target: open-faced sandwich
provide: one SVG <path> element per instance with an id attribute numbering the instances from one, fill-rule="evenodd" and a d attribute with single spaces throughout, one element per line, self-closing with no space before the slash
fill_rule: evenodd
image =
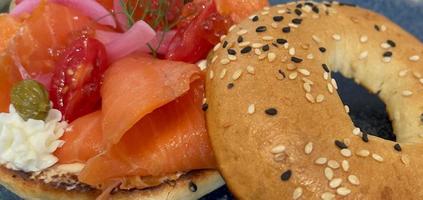
<path id="1" fill-rule="evenodd" d="M 13 2 L 9 13 L 0 16 L 0 183 L 21 197 L 27 199 L 93 199 L 97 198 L 130 199 L 197 199 L 224 184 L 223 180 L 215 169 L 216 165 L 206 129 L 204 115 L 207 105 L 204 101 L 204 74 L 195 63 L 204 66 L 208 53 L 232 25 L 259 9 L 268 5 L 267 1 L 199 0 L 188 1 L 180 0 L 18 0 Z"/>

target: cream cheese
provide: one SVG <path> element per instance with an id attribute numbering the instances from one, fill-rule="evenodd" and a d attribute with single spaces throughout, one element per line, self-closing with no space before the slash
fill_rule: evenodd
<path id="1" fill-rule="evenodd" d="M 58 139 L 63 135 L 67 126 L 67 122 L 61 122 L 62 116 L 60 111 L 53 109 L 50 110 L 45 121 L 30 119 L 26 121 L 17 113 L 12 104 L 9 108 L 9 113 L 0 113 L 0 164 L 10 169 L 17 170 L 21 170 L 25 172 L 35 172 L 43 170 L 55 164 L 59 159 L 52 154 L 55 150 L 63 145 L 64 141 Z"/>

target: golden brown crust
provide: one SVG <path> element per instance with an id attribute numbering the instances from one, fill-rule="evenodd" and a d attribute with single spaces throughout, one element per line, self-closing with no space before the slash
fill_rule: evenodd
<path id="1" fill-rule="evenodd" d="M 265 9 L 234 27 L 210 55 L 206 90 L 208 103 L 207 122 L 209 133 L 220 170 L 232 192 L 241 199 L 319 199 L 323 196 L 327 198 L 362 199 L 423 199 L 423 185 L 421 165 L 423 122 L 420 117 L 423 112 L 423 46 L 418 40 L 382 16 L 363 9 L 334 3 L 330 5 L 300 2 L 302 7 L 295 3 Z M 401 153 L 393 148 L 396 143 L 368 135 L 368 140 L 355 128 L 336 92 L 336 85 L 323 68 L 323 64 L 347 77 L 351 77 L 374 93 L 378 94 L 387 105 L 388 112 L 393 122 L 393 127 L 402 148 Z M 348 149 L 339 150 L 345 142 Z"/>
<path id="2" fill-rule="evenodd" d="M 191 172 L 188 174 L 183 176 L 171 184 L 169 182 L 156 187 L 141 190 L 119 191 L 112 194 L 112 199 L 135 199 L 140 200 L 144 199 L 148 200 L 171 199 L 175 200 L 182 199 L 197 199 L 214 190 L 223 185 L 224 183 L 218 172 L 213 170 L 201 170 Z M 78 188 L 71 190 L 67 190 L 62 187 L 57 187 L 57 184 L 47 184 L 29 178 L 29 175 L 22 172 L 16 172 L 0 166 L 0 184 L 4 186 L 24 199 L 32 199 L 55 200 L 60 199 L 67 200 L 75 199 L 82 200 L 95 199 L 101 192 L 97 190 L 85 188 Z M 197 188 L 195 192 L 191 191 L 192 186 L 191 182 L 194 183 Z"/>

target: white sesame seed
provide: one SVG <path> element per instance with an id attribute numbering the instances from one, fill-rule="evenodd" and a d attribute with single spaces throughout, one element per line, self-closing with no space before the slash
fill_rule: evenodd
<path id="1" fill-rule="evenodd" d="M 321 197 L 322 200 L 331 200 L 335 199 L 335 194 L 334 194 L 330 192 L 326 192 L 322 194 Z"/>
<path id="2" fill-rule="evenodd" d="M 282 14 L 286 13 L 286 10 L 284 9 L 279 10 L 277 12 L 278 14 Z"/>
<path id="3" fill-rule="evenodd" d="M 373 153 L 372 156 L 373 159 L 379 162 L 383 162 L 384 161 L 383 157 L 377 154 Z"/>
<path id="4" fill-rule="evenodd" d="M 384 25 L 381 25 L 380 30 L 383 32 L 385 32 L 387 29 L 388 28 Z"/>
<path id="5" fill-rule="evenodd" d="M 413 92 L 409 90 L 406 90 L 402 91 L 402 96 L 407 97 L 414 95 L 413 94 Z"/>
<path id="6" fill-rule="evenodd" d="M 274 37 L 272 36 L 263 36 L 262 39 L 266 41 L 270 41 L 274 39 Z"/>
<path id="7" fill-rule="evenodd" d="M 315 164 L 319 165 L 323 165 L 326 164 L 327 160 L 327 158 L 323 157 L 319 157 L 319 158 L 315 160 Z"/>
<path id="8" fill-rule="evenodd" d="M 334 91 L 333 87 L 331 83 L 327 83 L 327 87 L 329 92 L 332 94 Z"/>
<path id="9" fill-rule="evenodd" d="M 345 187 L 341 187 L 336 190 L 336 191 L 338 195 L 345 196 L 349 195 L 351 192 L 351 190 Z"/>
<path id="10" fill-rule="evenodd" d="M 223 79 L 225 77 L 227 70 L 226 68 L 223 68 L 219 76 L 220 79 Z"/>
<path id="11" fill-rule="evenodd" d="M 289 53 L 291 56 L 295 56 L 296 51 L 294 47 L 293 47 L 289 49 Z"/>
<path id="12" fill-rule="evenodd" d="M 299 71 L 297 72 L 299 72 L 303 75 L 305 76 L 309 76 L 311 74 L 310 71 L 306 70 L 308 69 L 301 68 L 297 70 Z"/>
<path id="13" fill-rule="evenodd" d="M 271 153 L 274 154 L 276 154 L 283 153 L 286 149 L 287 148 L 283 145 L 278 145 L 276 146 L 271 149 Z M 254 104 L 249 105 L 253 107 L 253 108 L 255 107 Z"/>
<path id="14" fill-rule="evenodd" d="M 251 20 L 255 17 L 256 17 L 256 15 L 252 15 L 250 16 L 249 17 L 250 21 Z"/>
<path id="15" fill-rule="evenodd" d="M 414 77 L 420 79 L 418 78 L 422 78 L 422 74 L 416 71 L 414 71 L 413 74 Z"/>
<path id="16" fill-rule="evenodd" d="M 311 103 L 315 103 L 315 99 L 313 95 L 309 93 L 306 93 L 306 99 Z"/>
<path id="17" fill-rule="evenodd" d="M 332 179 L 329 183 L 329 187 L 333 189 L 337 188 L 338 187 L 342 184 L 342 179 L 340 178 L 336 178 Z"/>
<path id="18" fill-rule="evenodd" d="M 214 78 L 214 74 L 213 70 L 210 70 L 209 73 L 209 79 L 212 80 Z"/>
<path id="19" fill-rule="evenodd" d="M 271 25 L 271 27 L 275 29 L 278 28 L 278 23 L 274 22 L 272 22 Z"/>
<path id="20" fill-rule="evenodd" d="M 237 60 L 237 57 L 234 55 L 230 55 L 229 53 L 228 58 L 229 60 L 233 61 Z"/>
<path id="21" fill-rule="evenodd" d="M 238 44 L 240 47 L 244 47 L 250 45 L 250 42 L 249 41 L 246 41 L 242 42 Z"/>
<path id="22" fill-rule="evenodd" d="M 409 57 L 409 60 L 412 61 L 418 61 L 420 58 L 420 56 L 416 55 Z"/>
<path id="23" fill-rule="evenodd" d="M 275 162 L 283 162 L 287 157 L 285 153 L 279 153 L 281 154 L 276 154 L 273 158 Z"/>
<path id="24" fill-rule="evenodd" d="M 267 58 L 268 56 L 268 61 L 271 62 L 273 62 L 276 58 L 276 54 L 271 52 L 269 54 L 268 52 Z"/>
<path id="25" fill-rule="evenodd" d="M 295 65 L 290 63 L 290 64 L 287 65 L 287 69 L 291 71 L 298 69 L 297 68 Z"/>
<path id="26" fill-rule="evenodd" d="M 286 49 L 290 48 L 289 47 L 289 43 L 287 42 L 282 46 Z"/>
<path id="27" fill-rule="evenodd" d="M 332 84 L 335 89 L 338 89 L 338 86 L 336 80 L 332 78 L 331 81 Z"/>
<path id="28" fill-rule="evenodd" d="M 267 7 L 263 7 L 263 10 L 267 10 L 266 11 L 270 10 L 270 7 L 266 6 Z"/>
<path id="29" fill-rule="evenodd" d="M 260 56 L 262 53 L 260 49 L 254 49 L 254 52 L 255 54 Z"/>
<path id="30" fill-rule="evenodd" d="M 255 74 L 255 68 L 253 66 L 249 65 L 246 67 L 247 72 L 251 74 Z"/>
<path id="31" fill-rule="evenodd" d="M 260 48 L 264 45 L 261 43 L 253 43 L 252 46 L 254 48 Z"/>
<path id="32" fill-rule="evenodd" d="M 289 23 L 288 26 L 294 28 L 298 28 L 299 26 L 297 24 Z"/>
<path id="33" fill-rule="evenodd" d="M 215 63 L 216 59 L 217 61 L 218 56 L 216 55 L 212 58 L 211 62 L 212 64 Z"/>
<path id="34" fill-rule="evenodd" d="M 318 103 L 320 103 L 324 101 L 325 100 L 325 96 L 321 94 L 319 94 L 318 96 L 317 94 L 316 101 Z"/>
<path id="35" fill-rule="evenodd" d="M 318 36 L 312 35 L 312 39 L 317 43 L 320 44 L 321 42 L 320 38 L 316 37 Z"/>
<path id="36" fill-rule="evenodd" d="M 305 82 L 303 83 L 307 83 L 311 85 L 314 85 L 314 82 L 309 79 L 305 77 L 304 77 L 301 79 Z"/>
<path id="37" fill-rule="evenodd" d="M 303 192 L 303 189 L 301 187 L 297 187 L 294 191 L 293 194 L 293 198 L 294 200 L 298 199 L 302 196 Z"/>
<path id="38" fill-rule="evenodd" d="M 220 41 L 223 41 L 226 37 L 226 35 L 222 35 L 220 38 Z"/>
<path id="39" fill-rule="evenodd" d="M 314 19 L 318 19 L 319 17 L 319 15 L 317 14 L 313 14 L 312 17 Z"/>
<path id="40" fill-rule="evenodd" d="M 368 51 L 364 51 L 360 53 L 359 58 L 361 60 L 366 59 L 368 56 Z"/>
<path id="41" fill-rule="evenodd" d="M 328 165 L 330 168 L 337 169 L 340 167 L 340 166 L 338 162 L 334 160 L 330 160 L 328 161 Z"/>
<path id="42" fill-rule="evenodd" d="M 311 92 L 311 85 L 307 83 L 305 83 L 304 82 L 303 87 L 306 92 Z"/>
<path id="43" fill-rule="evenodd" d="M 213 49 L 213 51 L 216 51 L 220 48 L 221 44 L 222 43 L 219 43 L 215 45 Z"/>
<path id="44" fill-rule="evenodd" d="M 240 36 L 245 34 L 249 32 L 248 31 L 247 29 L 242 29 L 238 31 L 237 34 L 238 35 Z"/>
<path id="45" fill-rule="evenodd" d="M 305 57 L 310 60 L 314 59 L 314 55 L 311 53 L 310 53 Z"/>
<path id="46" fill-rule="evenodd" d="M 310 6 L 306 5 L 302 7 L 302 10 L 307 13 L 309 13 L 313 10 L 312 9 Z"/>
<path id="47" fill-rule="evenodd" d="M 384 42 L 382 43 L 381 44 L 381 48 L 386 49 L 392 48 L 391 47 L 391 45 L 387 44 L 389 43 Z"/>
<path id="48" fill-rule="evenodd" d="M 236 28 L 236 25 L 232 25 L 229 29 L 228 31 L 230 32 Z"/>
<path id="49" fill-rule="evenodd" d="M 339 41 L 341 40 L 341 36 L 338 34 L 333 34 L 332 37 L 334 40 Z"/>
<path id="50" fill-rule="evenodd" d="M 357 176 L 353 175 L 349 175 L 348 177 L 348 181 L 352 184 L 355 185 L 359 185 L 360 183 L 360 182 Z"/>
<path id="51" fill-rule="evenodd" d="M 404 77 L 408 74 L 409 70 L 407 69 L 403 69 L 405 70 L 402 70 L 398 73 L 399 77 Z"/>
<path id="52" fill-rule="evenodd" d="M 262 16 L 267 15 L 269 14 L 269 11 L 264 11 L 260 13 L 262 14 L 260 15 L 264 15 Z"/>
<path id="53" fill-rule="evenodd" d="M 276 7 L 280 8 L 286 6 L 283 4 L 280 4 L 276 5 Z"/>
<path id="54" fill-rule="evenodd" d="M 312 153 L 313 148 L 313 144 L 314 143 L 310 142 L 306 144 L 304 150 L 306 155 L 307 154 L 308 155 Z"/>
<path id="55" fill-rule="evenodd" d="M 382 61 L 386 63 L 390 63 L 392 61 L 392 57 L 384 57 L 383 56 Z"/>
<path id="56" fill-rule="evenodd" d="M 248 114 L 253 114 L 255 111 L 255 105 L 253 104 L 251 104 L 249 105 L 247 110 Z"/>
<path id="57" fill-rule="evenodd" d="M 334 175 L 334 173 L 332 169 L 328 167 L 326 167 L 324 171 L 325 176 L 328 180 L 332 180 L 332 179 Z"/>
<path id="58" fill-rule="evenodd" d="M 362 43 L 366 43 L 368 40 L 368 36 L 364 35 L 360 37 L 360 42 Z"/>
<path id="59" fill-rule="evenodd" d="M 423 78 L 419 79 L 419 81 L 422 85 L 423 83 Z"/>
<path id="60" fill-rule="evenodd" d="M 326 80 L 330 79 L 329 78 L 329 73 L 328 72 L 324 72 L 323 74 L 323 78 Z"/>
<path id="61" fill-rule="evenodd" d="M 230 63 L 230 60 L 226 58 L 223 59 L 219 62 L 223 65 L 225 65 Z"/>
<path id="62" fill-rule="evenodd" d="M 236 70 L 232 76 L 232 79 L 235 80 L 239 79 L 241 76 L 243 72 L 242 69 L 237 69 L 239 70 Z"/>
<path id="63" fill-rule="evenodd" d="M 346 173 L 348 171 L 350 166 L 348 161 L 347 160 L 343 160 L 341 163 L 342 168 Z"/>
<path id="64" fill-rule="evenodd" d="M 361 133 L 361 129 L 357 127 L 355 128 L 354 128 L 352 132 L 353 134 L 354 135 L 359 136 Z"/>
<path id="65" fill-rule="evenodd" d="M 402 163 L 404 163 L 407 167 L 410 163 L 410 158 L 407 154 L 403 154 L 401 157 L 401 159 Z"/>
<path id="66" fill-rule="evenodd" d="M 291 73 L 290 73 L 288 77 L 289 77 L 289 79 L 293 80 L 297 78 L 298 74 L 297 72 L 293 72 Z"/>
<path id="67" fill-rule="evenodd" d="M 347 149 L 341 149 L 340 151 L 341 155 L 343 155 L 345 157 L 351 157 L 352 155 L 352 154 L 351 150 Z"/>
<path id="68" fill-rule="evenodd" d="M 301 47 L 306 50 L 308 50 L 310 47 L 310 45 L 308 44 L 301 44 Z"/>
<path id="69" fill-rule="evenodd" d="M 345 112 L 348 113 L 350 112 L 350 109 L 348 105 L 344 105 Z"/>
<path id="70" fill-rule="evenodd" d="M 370 152 L 367 150 L 361 150 L 356 153 L 357 155 L 362 157 L 366 157 L 370 155 Z"/>

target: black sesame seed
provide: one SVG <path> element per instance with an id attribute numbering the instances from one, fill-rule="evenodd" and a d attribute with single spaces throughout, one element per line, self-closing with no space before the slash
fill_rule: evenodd
<path id="1" fill-rule="evenodd" d="M 197 187 L 197 186 L 194 182 L 190 181 L 189 184 L 189 190 L 192 192 L 196 192 L 198 188 Z"/>
<path id="2" fill-rule="evenodd" d="M 236 55 L 236 51 L 233 49 L 229 49 L 227 50 L 228 54 L 232 55 Z"/>
<path id="3" fill-rule="evenodd" d="M 322 64 L 322 66 L 326 73 L 327 71 L 329 74 L 330 71 L 327 65 L 326 64 Z"/>
<path id="4" fill-rule="evenodd" d="M 267 28 L 266 26 L 260 26 L 256 28 L 256 32 L 260 33 L 258 32 L 264 32 L 268 29 Z"/>
<path id="5" fill-rule="evenodd" d="M 392 57 L 393 53 L 390 51 L 388 51 L 384 53 L 383 56 L 384 57 Z"/>
<path id="6" fill-rule="evenodd" d="M 282 28 L 282 31 L 285 33 L 289 33 L 291 30 L 291 28 L 289 27 L 286 27 Z"/>
<path id="7" fill-rule="evenodd" d="M 266 114 L 272 116 L 277 115 L 277 111 L 278 112 L 275 108 L 268 108 L 270 109 L 266 109 L 265 112 Z"/>
<path id="8" fill-rule="evenodd" d="M 288 181 L 292 175 L 292 171 L 290 170 L 285 171 L 283 174 L 282 172 L 281 179 L 283 181 Z"/>
<path id="9" fill-rule="evenodd" d="M 283 16 L 274 16 L 273 19 L 275 22 L 279 22 L 283 20 L 284 19 Z"/>
<path id="10" fill-rule="evenodd" d="M 314 6 L 314 3 L 310 2 L 306 2 L 305 5 L 312 6 L 310 7 Z"/>
<path id="11" fill-rule="evenodd" d="M 391 40 L 387 40 L 387 42 L 390 46 L 394 48 L 395 46 L 396 48 L 396 43 L 395 42 Z"/>
<path id="12" fill-rule="evenodd" d="M 300 18 L 296 18 L 292 20 L 292 23 L 299 25 L 302 23 L 302 19 Z"/>
<path id="13" fill-rule="evenodd" d="M 311 10 L 317 14 L 319 14 L 319 8 L 317 6 L 313 6 L 312 8 L 313 9 Z"/>
<path id="14" fill-rule="evenodd" d="M 239 36 L 237 39 L 238 44 L 239 43 L 242 43 L 244 40 L 242 36 Z"/>
<path id="15" fill-rule="evenodd" d="M 323 4 L 327 7 L 331 7 L 331 4 L 327 3 L 325 3 Z"/>
<path id="16" fill-rule="evenodd" d="M 271 47 L 267 44 L 263 46 L 262 49 L 264 51 L 268 51 L 270 48 Z"/>
<path id="17" fill-rule="evenodd" d="M 301 4 L 297 4 L 296 7 L 297 8 L 302 8 L 303 6 L 303 4 L 299 3 Z"/>
<path id="18" fill-rule="evenodd" d="M 259 20 L 259 17 L 258 16 L 254 16 L 252 19 L 253 22 L 255 22 Z"/>
<path id="19" fill-rule="evenodd" d="M 283 45 L 288 42 L 286 41 L 288 40 L 280 38 L 276 40 L 277 43 Z"/>
<path id="20" fill-rule="evenodd" d="M 335 140 L 335 145 L 340 149 L 347 149 L 348 147 L 344 142 L 337 140 Z"/>
<path id="21" fill-rule="evenodd" d="M 399 145 L 401 144 L 395 144 L 394 147 L 395 150 L 399 152 L 403 151 L 402 150 L 401 146 Z"/>
<path id="22" fill-rule="evenodd" d="M 322 47 L 319 47 L 319 50 L 323 53 L 327 52 L 326 51 L 326 48 Z"/>
<path id="23" fill-rule="evenodd" d="M 420 120 L 423 124 L 423 112 L 420 116 Z"/>
<path id="24" fill-rule="evenodd" d="M 378 31 L 380 31 L 380 27 L 378 25 L 374 25 L 374 28 Z"/>
<path id="25" fill-rule="evenodd" d="M 278 73 L 282 75 L 283 78 L 286 78 L 286 74 L 280 69 L 279 68 Z"/>
<path id="26" fill-rule="evenodd" d="M 240 52 L 243 54 L 249 53 L 252 49 L 252 47 L 251 46 L 247 46 L 243 48 L 243 50 L 242 48 Z"/>
<path id="27" fill-rule="evenodd" d="M 222 46 L 224 48 L 226 48 L 228 44 L 227 40 L 226 42 L 225 40 Z"/>
<path id="28" fill-rule="evenodd" d="M 303 15 L 302 14 L 301 10 L 297 9 L 296 8 L 294 12 L 299 16 Z"/>
<path id="29" fill-rule="evenodd" d="M 227 86 L 228 89 L 232 89 L 234 87 L 234 83 L 229 83 Z"/>
<path id="30" fill-rule="evenodd" d="M 368 141 L 369 143 L 368 134 L 367 133 L 362 133 L 362 140 L 367 143 Z"/>
<path id="31" fill-rule="evenodd" d="M 273 46 L 277 47 L 279 46 L 275 43 L 272 43 Z"/>
<path id="32" fill-rule="evenodd" d="M 357 7 L 357 5 L 356 4 L 348 3 L 339 3 L 340 6 L 344 6 Z"/>
<path id="33" fill-rule="evenodd" d="M 291 57 L 291 61 L 295 63 L 300 63 L 304 60 L 296 57 Z"/>
<path id="34" fill-rule="evenodd" d="M 206 103 L 205 102 L 202 106 L 202 110 L 205 111 L 209 110 L 208 109 L 208 104 Z"/>

